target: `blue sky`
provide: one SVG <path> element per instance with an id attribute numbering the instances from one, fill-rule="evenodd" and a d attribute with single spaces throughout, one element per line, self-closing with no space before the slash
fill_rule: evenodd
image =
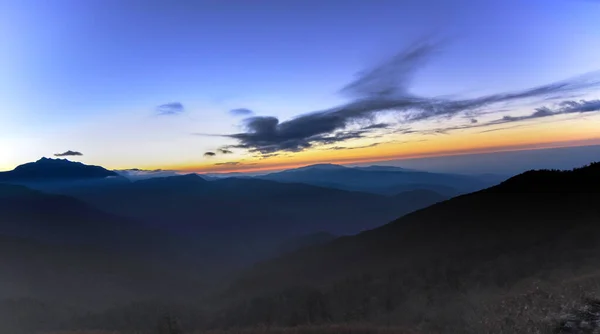
<path id="1" fill-rule="evenodd" d="M 338 90 L 354 78 L 357 71 L 372 66 L 414 41 L 428 35 L 443 36 L 444 42 L 439 55 L 415 77 L 411 90 L 421 95 L 472 96 L 528 88 L 600 69 L 600 2 L 575 0 L 509 1 L 353 1 L 171 1 L 89 0 L 19 1 L 3 0 L 0 5 L 0 101 L 2 105 L 0 131 L 0 169 L 9 169 L 20 163 L 68 150 L 82 151 L 86 161 L 116 168 L 135 167 L 188 166 L 206 164 L 204 153 L 232 143 L 231 138 L 195 136 L 191 133 L 226 134 L 240 132 L 240 119 L 227 111 L 237 108 L 249 108 L 258 114 L 286 120 L 307 112 L 326 109 L 344 103 L 345 98 Z M 171 102 L 182 103 L 183 111 L 174 115 L 158 115 L 156 107 Z M 234 154 L 237 159 L 253 159 L 241 151 Z"/>

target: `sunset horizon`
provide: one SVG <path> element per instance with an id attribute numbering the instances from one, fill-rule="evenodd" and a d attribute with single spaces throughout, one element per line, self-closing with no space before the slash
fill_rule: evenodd
<path id="1" fill-rule="evenodd" d="M 301 161 L 296 163 L 266 164 L 263 166 L 256 166 L 251 163 L 240 166 L 224 163 L 215 165 L 214 163 L 201 166 L 191 167 L 161 166 L 140 168 L 135 166 L 123 167 L 115 167 L 108 165 L 99 165 L 115 171 L 139 169 L 141 171 L 171 171 L 184 174 L 187 173 L 210 174 L 277 172 L 278 171 L 320 164 L 359 165 L 375 165 L 379 164 L 402 167 L 402 162 L 406 162 L 419 159 L 424 159 L 455 157 L 475 155 L 491 155 L 503 153 L 544 150 L 552 149 L 573 148 L 600 147 L 600 137 L 588 139 L 572 141 L 554 142 L 518 145 L 503 147 L 492 147 L 469 150 L 460 150 L 421 154 L 405 156 L 394 156 L 375 158 L 355 159 L 351 158 L 345 159 L 332 159 Z M 72 157 L 60 157 L 49 155 L 37 158 L 63 159 L 80 162 L 87 164 L 96 165 L 88 162 L 81 158 L 79 159 Z M 15 166 L 0 171 L 5 171 L 12 170 Z M 36 159 L 30 161 L 24 161 L 19 164 L 35 161 Z"/>

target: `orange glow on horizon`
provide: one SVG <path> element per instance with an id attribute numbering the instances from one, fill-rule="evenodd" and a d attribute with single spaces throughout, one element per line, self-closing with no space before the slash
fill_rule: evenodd
<path id="1" fill-rule="evenodd" d="M 211 168 L 212 166 L 190 167 L 178 169 L 180 172 L 213 173 L 229 173 L 236 172 L 245 173 L 275 171 L 285 169 L 297 168 L 313 164 L 325 163 L 346 164 L 371 163 L 398 160 L 409 160 L 414 159 L 465 155 L 476 154 L 490 154 L 504 152 L 545 149 L 588 146 L 600 145 L 600 138 L 588 139 L 590 140 L 577 141 L 557 142 L 534 144 L 529 144 L 510 146 L 490 147 L 478 149 L 448 151 L 401 156 L 357 159 L 332 159 L 293 163 L 270 164 L 263 167 L 251 168 L 253 167 L 245 168 L 217 169 Z"/>
<path id="2" fill-rule="evenodd" d="M 427 135 L 422 134 L 394 135 L 385 138 L 388 142 L 378 143 L 371 139 L 362 139 L 351 142 L 356 148 L 335 150 L 330 147 L 319 147 L 300 152 L 284 152 L 280 155 L 265 159 L 240 155 L 218 156 L 214 158 L 169 165 L 155 166 L 142 166 L 142 168 L 153 169 L 161 168 L 186 172 L 212 173 L 247 172 L 262 172 L 293 168 L 319 163 L 353 164 L 459 155 L 478 154 L 512 151 L 581 146 L 600 145 L 600 115 L 585 117 L 558 117 L 549 122 L 525 122 L 504 128 L 500 126 L 485 128 L 478 128 L 461 131 L 455 131 L 449 134 Z M 343 146 L 347 146 L 351 143 L 344 143 Z"/>

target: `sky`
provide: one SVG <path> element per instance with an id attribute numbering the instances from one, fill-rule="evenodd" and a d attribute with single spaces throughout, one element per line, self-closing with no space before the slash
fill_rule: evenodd
<path id="1" fill-rule="evenodd" d="M 9 170 L 22 163 L 56 155 L 113 169 L 138 168 L 205 172 L 267 170 L 316 163 L 356 163 L 491 152 L 600 144 L 600 19 L 600 1 L 588 0 L 514 0 L 492 1 L 461 0 L 357 1 L 227 0 L 167 1 L 149 0 L 0 0 L 0 170 Z M 497 155 L 499 164 L 509 164 Z"/>

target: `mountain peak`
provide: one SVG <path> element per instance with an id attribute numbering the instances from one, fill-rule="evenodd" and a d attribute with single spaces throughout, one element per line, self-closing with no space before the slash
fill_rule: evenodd
<path id="1" fill-rule="evenodd" d="M 145 179 L 137 181 L 136 180 L 136 184 L 149 185 L 159 185 L 176 186 L 180 186 L 184 185 L 187 186 L 194 185 L 207 182 L 203 177 L 195 173 L 191 173 L 189 174 L 180 175 L 172 176 L 168 176 L 152 178 Z"/>
<path id="2" fill-rule="evenodd" d="M 75 162 L 65 159 L 55 159 L 43 157 L 35 162 L 27 163 L 17 166 L 14 170 L 0 173 L 0 180 L 8 182 L 16 181 L 20 182 L 35 181 L 43 181 L 63 179 L 76 179 L 101 178 L 118 175 L 117 173 L 107 170 L 100 166 L 86 165 L 80 162 Z"/>
<path id="3" fill-rule="evenodd" d="M 297 170 L 316 169 L 323 170 L 339 170 L 349 168 L 344 166 L 335 164 L 327 163 L 323 163 L 321 164 L 314 164 L 294 169 Z"/>
<path id="4" fill-rule="evenodd" d="M 32 163 L 37 164 L 50 164 L 63 165 L 72 164 L 83 165 L 83 164 L 79 162 L 71 161 L 65 158 L 51 158 L 43 157 Z M 25 164 L 17 167 L 17 168 L 23 166 L 29 164 Z"/>

